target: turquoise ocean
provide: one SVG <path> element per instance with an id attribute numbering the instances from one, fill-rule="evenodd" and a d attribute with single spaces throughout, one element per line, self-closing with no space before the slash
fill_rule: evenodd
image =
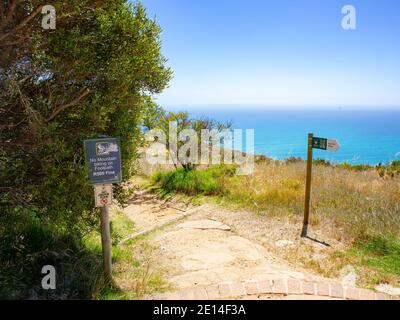
<path id="1" fill-rule="evenodd" d="M 255 129 L 255 154 L 262 154 L 277 159 L 285 159 L 291 157 L 297 157 L 306 158 L 308 132 L 318 137 L 338 139 L 341 145 L 340 150 L 336 153 L 315 150 L 314 157 L 328 160 L 337 163 L 347 162 L 353 164 L 366 164 L 375 165 L 379 163 L 385 164 L 391 161 L 400 160 L 400 109 L 386 110 L 349 110 L 333 109 L 329 110 L 313 109 L 285 109 L 268 110 L 254 109 L 247 107 L 240 108 L 236 107 L 232 110 L 206 107 L 188 111 L 192 117 L 206 116 L 221 121 L 233 121 L 233 129 Z M 186 110 L 177 108 L 175 110 Z"/>

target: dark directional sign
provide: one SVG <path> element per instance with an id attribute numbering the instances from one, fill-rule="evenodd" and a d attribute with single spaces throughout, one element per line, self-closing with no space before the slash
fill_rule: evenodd
<path id="1" fill-rule="evenodd" d="M 122 182 L 121 163 L 121 158 L 120 141 L 116 138 L 105 138 L 101 139 L 86 140 L 84 143 L 85 147 L 86 162 L 89 170 L 89 179 L 92 184 L 109 184 L 120 183 Z"/>
<path id="2" fill-rule="evenodd" d="M 320 138 L 314 137 L 312 141 L 312 145 L 313 149 L 327 150 L 327 139 L 323 138 Z"/>

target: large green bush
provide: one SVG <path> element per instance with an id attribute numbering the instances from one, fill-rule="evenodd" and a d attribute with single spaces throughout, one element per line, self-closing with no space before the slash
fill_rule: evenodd
<path id="1" fill-rule="evenodd" d="M 42 30 L 40 15 L 34 16 L 42 4 L 38 1 L 20 1 L 14 8 L 11 1 L 5 1 L 5 10 L 15 11 L 8 22 L 0 27 L 0 39 L 11 42 L 6 51 L 2 49 L 0 64 L 0 240 L 0 259 L 2 284 L 13 275 L 23 289 L 19 290 L 21 297 L 29 296 L 30 277 L 28 271 L 40 275 L 41 264 L 47 261 L 58 264 L 69 259 L 42 259 L 36 257 L 60 256 L 79 257 L 81 250 L 78 239 L 98 225 L 99 213 L 94 207 L 92 187 L 88 184 L 84 159 L 83 140 L 103 135 L 120 137 L 122 145 L 123 171 L 126 180 L 133 174 L 137 148 L 141 142 L 140 124 L 142 115 L 152 103 L 148 96 L 163 91 L 171 76 L 171 71 L 165 67 L 166 60 L 160 53 L 160 29 L 154 21 L 147 18 L 144 7 L 140 4 L 132 5 L 125 0 L 82 0 L 60 1 L 56 0 L 51 3 L 57 10 L 57 30 Z M 116 185 L 114 192 L 119 204 L 125 204 L 126 197 L 122 187 Z M 25 26 L 22 22 L 31 14 L 33 18 Z"/>

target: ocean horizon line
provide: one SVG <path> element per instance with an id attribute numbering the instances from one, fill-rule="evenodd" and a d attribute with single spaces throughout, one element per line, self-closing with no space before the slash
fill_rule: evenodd
<path id="1" fill-rule="evenodd" d="M 277 105 L 261 105 L 229 104 L 223 105 L 219 104 L 191 105 L 161 105 L 168 111 L 203 111 L 201 110 L 214 112 L 223 111 L 223 112 L 230 111 L 234 112 L 237 111 L 301 111 L 309 111 L 358 111 L 383 112 L 388 111 L 393 112 L 400 112 L 400 106 L 395 105 L 393 106 L 335 106 L 301 105 L 287 105 L 283 106 Z"/>

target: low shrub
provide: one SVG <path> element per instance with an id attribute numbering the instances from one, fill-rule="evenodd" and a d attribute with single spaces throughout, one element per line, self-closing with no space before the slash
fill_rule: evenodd
<path id="1" fill-rule="evenodd" d="M 299 157 L 290 157 L 286 159 L 285 158 L 285 162 L 286 164 L 299 163 L 305 162 L 304 159 L 303 159 Z"/>
<path id="2" fill-rule="evenodd" d="M 205 195 L 219 195 L 225 192 L 224 184 L 223 182 L 226 178 L 234 175 L 236 168 L 223 165 L 221 166 L 217 166 L 204 170 L 187 170 L 181 169 L 165 173 L 156 173 L 153 177 L 153 181 L 158 184 L 160 188 L 169 193 L 172 192 L 178 192 L 190 195 L 196 195 L 200 194 Z"/>
<path id="3" fill-rule="evenodd" d="M 353 165 L 346 162 L 345 163 L 339 164 L 338 167 L 339 167 L 346 170 L 353 171 L 359 171 L 359 172 L 363 171 L 367 171 L 373 169 L 373 167 L 369 165 Z"/>
<path id="4" fill-rule="evenodd" d="M 315 165 L 324 166 L 330 166 L 333 164 L 329 161 L 324 159 L 317 159 L 313 161 L 314 166 Z"/>

